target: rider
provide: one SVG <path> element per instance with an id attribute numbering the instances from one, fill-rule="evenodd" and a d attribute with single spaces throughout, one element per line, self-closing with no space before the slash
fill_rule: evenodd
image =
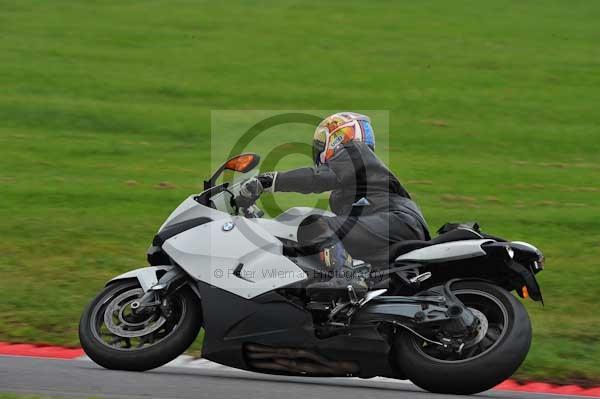
<path id="1" fill-rule="evenodd" d="M 309 292 L 317 292 L 327 289 L 345 289 L 350 285 L 358 295 L 362 295 L 368 290 L 364 280 L 353 272 L 353 257 L 372 263 L 381 262 L 381 254 L 387 254 L 391 243 L 406 240 L 430 240 L 426 222 L 419 208 L 410 198 L 409 194 L 394 175 L 375 154 L 375 136 L 368 116 L 350 112 L 343 112 L 328 116 L 316 128 L 313 143 L 313 154 L 316 167 L 306 167 L 283 172 L 267 172 L 245 182 L 242 187 L 240 206 L 248 206 L 254 203 L 263 192 L 283 192 L 316 193 L 331 191 L 329 201 L 331 209 L 336 216 L 310 216 L 303 221 L 298 230 L 298 240 L 301 245 L 319 254 L 324 267 L 335 275 L 329 281 L 314 283 L 308 287 Z"/>

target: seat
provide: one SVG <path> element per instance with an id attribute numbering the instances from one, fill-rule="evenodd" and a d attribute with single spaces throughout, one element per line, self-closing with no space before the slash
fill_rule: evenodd
<path id="1" fill-rule="evenodd" d="M 456 241 L 475 239 L 487 238 L 478 233 L 473 230 L 462 228 L 458 228 L 442 234 L 429 241 L 413 240 L 408 240 L 392 243 L 387 252 L 374 254 L 368 259 L 361 259 L 370 263 L 376 268 L 386 267 L 391 263 L 399 256 L 414 250 L 442 243 Z M 306 252 L 298 243 L 280 238 L 283 243 L 283 255 L 291 257 L 300 257 L 312 255 Z"/>
<path id="2" fill-rule="evenodd" d="M 445 233 L 441 234 L 429 241 L 411 240 L 403 241 L 391 244 L 389 253 L 390 257 L 390 261 L 394 261 L 399 256 L 417 249 L 448 242 L 476 239 L 480 239 L 484 237 L 475 231 L 470 229 L 458 228 Z"/>

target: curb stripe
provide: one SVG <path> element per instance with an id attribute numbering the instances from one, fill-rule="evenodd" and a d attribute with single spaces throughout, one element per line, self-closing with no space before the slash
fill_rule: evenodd
<path id="1" fill-rule="evenodd" d="M 3 342 L 0 342 L 0 355 L 44 358 L 89 360 L 81 348 L 71 348 L 47 345 L 16 344 Z M 538 382 L 532 382 L 520 384 L 513 380 L 507 380 L 492 389 L 499 391 L 506 391 L 563 395 L 586 397 L 600 398 L 600 387 L 584 388 L 574 385 L 565 385 L 561 386 Z M 214 369 L 231 369 L 228 367 L 217 364 L 204 359 L 195 359 L 189 356 L 183 355 L 168 364 L 171 366 L 207 368 Z"/>
<path id="2" fill-rule="evenodd" d="M 63 359 L 74 359 L 84 355 L 84 351 L 79 348 L 69 348 L 47 345 L 13 344 L 0 342 L 0 355 L 35 357 Z"/>
<path id="3" fill-rule="evenodd" d="M 563 385 L 563 386 L 537 382 L 529 382 L 524 384 L 520 384 L 513 380 L 507 380 L 493 389 L 493 390 L 534 393 L 539 393 L 563 395 L 600 398 L 600 387 L 596 387 L 587 389 L 574 385 Z"/>

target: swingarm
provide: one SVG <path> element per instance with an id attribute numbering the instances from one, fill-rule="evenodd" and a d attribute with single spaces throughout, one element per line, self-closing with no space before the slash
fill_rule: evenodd
<path id="1" fill-rule="evenodd" d="M 461 340 L 451 339 L 470 336 L 477 327 L 479 320 L 451 291 L 451 285 L 460 280 L 450 280 L 445 285 L 430 289 L 422 295 L 410 296 L 382 296 L 375 298 L 354 314 L 351 322 L 352 326 L 379 323 L 387 323 L 397 326 L 402 327 L 428 341 L 444 346 L 448 345 L 452 341 L 456 341 L 459 347 Z M 440 337 L 429 338 L 439 330 L 443 330 L 447 336 L 445 340 Z"/>

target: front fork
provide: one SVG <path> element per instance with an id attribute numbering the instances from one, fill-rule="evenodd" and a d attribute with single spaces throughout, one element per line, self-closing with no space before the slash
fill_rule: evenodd
<path id="1" fill-rule="evenodd" d="M 166 272 L 157 282 L 157 283 L 150 287 L 139 300 L 132 303 L 131 307 L 134 313 L 138 313 L 143 311 L 148 308 L 158 306 L 162 308 L 163 313 L 171 311 L 169 307 L 167 297 L 187 283 L 186 275 L 178 266 Z"/>

